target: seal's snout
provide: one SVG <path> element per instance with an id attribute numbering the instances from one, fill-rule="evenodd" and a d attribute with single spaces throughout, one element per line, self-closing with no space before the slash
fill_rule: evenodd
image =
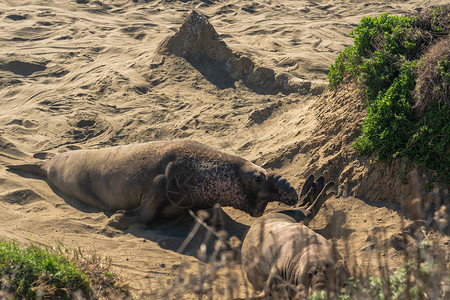
<path id="1" fill-rule="evenodd" d="M 281 202 L 286 203 L 284 204 L 292 206 L 298 203 L 298 197 L 297 193 L 293 187 L 290 187 L 289 191 L 282 197 L 281 198 Z"/>
<path id="2" fill-rule="evenodd" d="M 261 217 L 263 214 L 263 212 L 257 211 L 259 212 L 254 211 L 249 214 L 253 217 Z"/>
<path id="3" fill-rule="evenodd" d="M 312 293 L 313 292 L 321 290 L 325 290 L 327 287 L 327 277 L 325 273 L 323 272 L 317 272 L 313 277 L 311 285 L 312 289 Z"/>
<path id="4" fill-rule="evenodd" d="M 263 202 L 258 205 L 252 210 L 248 213 L 253 217 L 260 217 L 262 216 L 267 205 L 267 202 Z"/>
<path id="5" fill-rule="evenodd" d="M 268 181 L 272 183 L 274 188 L 277 190 L 279 198 L 278 201 L 291 206 L 297 204 L 298 200 L 298 196 L 296 191 L 291 185 L 284 177 L 277 175 L 273 174 L 269 174 L 269 176 Z"/>
<path id="6" fill-rule="evenodd" d="M 312 286 L 312 293 L 316 292 L 317 291 L 327 290 L 326 289 L 326 284 L 324 283 L 318 283 Z"/>

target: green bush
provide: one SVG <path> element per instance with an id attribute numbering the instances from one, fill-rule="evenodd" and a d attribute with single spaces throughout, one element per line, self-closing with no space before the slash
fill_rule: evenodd
<path id="1" fill-rule="evenodd" d="M 378 95 L 367 108 L 368 113 L 364 123 L 362 138 L 356 140 L 355 146 L 361 153 L 370 154 L 376 151 L 380 160 L 388 160 L 393 157 L 404 148 L 408 140 L 408 134 L 411 130 L 413 125 L 411 122 L 412 117 L 411 108 L 412 97 L 410 92 L 414 85 L 414 81 L 411 68 L 406 68 L 393 81 L 390 87 L 383 93 L 379 93 Z"/>
<path id="2" fill-rule="evenodd" d="M 21 248 L 14 243 L 4 242 L 0 242 L 0 273 L 2 277 L 3 285 L 5 285 L 18 296 L 33 299 L 37 297 L 37 286 L 42 283 L 46 283 L 46 289 L 54 289 L 56 297 L 70 298 L 69 291 L 80 289 L 86 294 L 90 287 L 87 277 L 79 267 L 75 266 L 65 258 L 59 255 L 48 252 L 36 247 L 25 248 Z"/>
<path id="3" fill-rule="evenodd" d="M 417 70 L 426 58 L 424 46 L 433 43 L 428 39 L 442 39 L 442 32 L 448 32 L 448 28 L 443 28 L 444 20 L 449 14 L 449 7 L 433 9 L 427 19 L 422 16 L 419 23 L 416 18 L 393 16 L 384 14 L 377 18 L 365 17 L 351 34 L 355 43 L 343 51 L 330 68 L 328 76 L 331 90 L 340 84 L 354 79 L 366 95 L 367 112 L 361 137 L 356 140 L 354 145 L 359 153 L 369 155 L 376 152 L 378 160 L 389 161 L 394 158 L 406 157 L 427 168 L 437 171 L 448 184 L 450 180 L 450 109 L 447 90 L 450 81 L 449 58 L 447 54 L 437 63 L 441 82 L 433 82 L 439 97 L 426 107 L 425 113 L 419 119 L 412 108 L 417 100 L 414 96 L 416 86 Z M 428 24 L 423 20 L 429 20 Z"/>
<path id="4" fill-rule="evenodd" d="M 44 249 L 34 246 L 23 248 L 12 242 L 6 242 L 0 239 L 0 292 L 12 293 L 16 298 L 33 299 L 42 297 L 47 298 L 70 299 L 75 291 L 80 291 L 85 298 L 95 298 L 113 296 L 118 296 L 122 299 L 128 297 L 128 288 L 120 283 L 117 276 L 109 272 L 108 265 L 97 257 L 82 257 L 80 251 L 76 252 L 71 256 L 69 251 L 60 249 Z"/>
<path id="5" fill-rule="evenodd" d="M 343 51 L 336 60 L 335 64 L 331 66 L 328 76 L 331 88 L 337 87 L 335 86 L 349 78 L 357 78 L 360 82 L 364 82 L 369 90 L 369 99 L 376 97 L 379 91 L 386 90 L 390 85 L 399 72 L 398 67 L 395 63 L 400 60 L 405 60 L 405 56 L 411 56 L 415 51 L 417 36 L 413 34 L 412 26 L 414 20 L 407 17 L 390 16 L 387 14 L 383 14 L 378 18 L 364 17 L 360 23 L 351 34 L 354 40 L 354 44 Z"/>

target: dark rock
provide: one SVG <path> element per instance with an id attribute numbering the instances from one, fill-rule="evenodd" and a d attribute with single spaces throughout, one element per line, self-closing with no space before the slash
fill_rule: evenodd
<path id="1" fill-rule="evenodd" d="M 405 241 L 404 237 L 400 234 L 393 234 L 390 238 L 390 243 L 393 248 L 400 251 L 406 249 L 407 245 L 407 239 L 405 243 Z"/>
<path id="2" fill-rule="evenodd" d="M 36 62 L 32 62 L 16 60 L 12 60 L 7 62 L 1 62 L 0 60 L 0 70 L 3 70 L 11 72 L 15 74 L 24 76 L 28 76 L 36 72 L 42 71 L 46 69 L 46 63 Z"/>

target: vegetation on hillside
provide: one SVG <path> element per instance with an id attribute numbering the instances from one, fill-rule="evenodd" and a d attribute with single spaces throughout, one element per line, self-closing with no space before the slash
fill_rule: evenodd
<path id="1" fill-rule="evenodd" d="M 83 256 L 80 251 L 72 252 L 60 248 L 56 249 L 43 249 L 36 246 L 25 248 L 19 246 L 15 243 L 0 240 L 0 272 L 1 292 L 13 295 L 17 298 L 32 299 L 41 298 L 50 298 L 71 299 L 74 293 L 85 298 L 93 298 L 113 296 L 119 296 L 123 298 L 128 295 L 127 286 L 121 283 L 118 277 L 109 271 L 109 264 L 100 258 Z"/>
<path id="2" fill-rule="evenodd" d="M 390 299 L 446 299 L 449 295 L 447 286 L 450 282 L 450 272 L 447 270 L 443 270 L 441 266 L 429 261 L 418 266 L 416 263 L 409 262 L 388 276 L 388 272 L 384 272 L 382 277 L 373 276 L 368 274 L 364 275 L 360 274 L 357 278 L 353 277 L 343 290 L 334 298 L 343 300 L 352 299 L 375 299 L 379 300 Z M 309 300 L 324 300 L 328 299 L 326 291 L 321 291 L 313 294 L 308 297 Z"/>
<path id="3" fill-rule="evenodd" d="M 351 34 L 355 43 L 343 51 L 331 67 L 328 76 L 331 89 L 336 88 L 339 84 L 354 80 L 365 93 L 368 114 L 365 119 L 361 137 L 356 140 L 354 146 L 362 155 L 376 153 L 378 160 L 389 161 L 395 158 L 406 157 L 429 169 L 437 171 L 449 185 L 450 181 L 450 46 L 450 5 L 431 9 L 413 17 L 403 17 L 384 14 L 378 17 L 365 17 Z"/>

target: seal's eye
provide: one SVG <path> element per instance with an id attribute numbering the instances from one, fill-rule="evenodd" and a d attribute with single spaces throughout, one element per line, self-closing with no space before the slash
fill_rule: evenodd
<path id="1" fill-rule="evenodd" d="M 263 180 L 262 176 L 256 176 L 255 178 L 255 182 L 258 183 L 258 184 L 263 182 Z"/>

